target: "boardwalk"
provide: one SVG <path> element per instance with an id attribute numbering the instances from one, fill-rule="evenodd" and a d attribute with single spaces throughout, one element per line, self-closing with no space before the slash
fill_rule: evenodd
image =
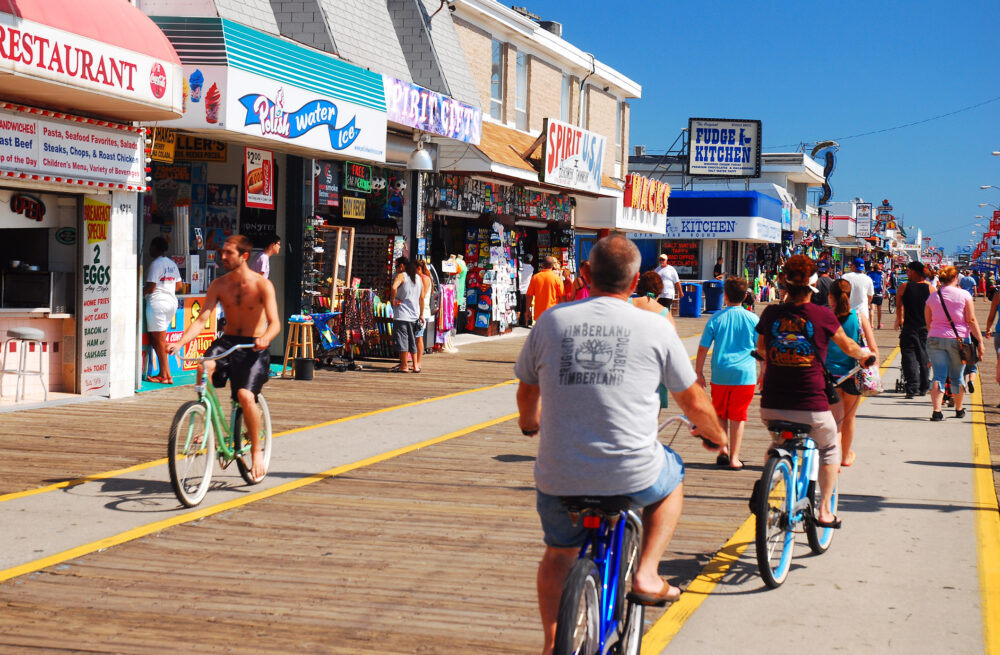
<path id="1" fill-rule="evenodd" d="M 284 493 L 8 580 L 0 586 L 0 651 L 144 653 L 154 649 L 165 652 L 318 653 L 532 653 L 540 647 L 533 574 L 542 546 L 533 507 L 532 464 L 535 445 L 509 421 Z M 165 391 L 123 402 L 99 403 L 2 416 L 12 436 L 4 436 L 3 491 L 11 492 L 163 457 L 165 425 L 175 406 L 191 394 L 190 389 Z M 321 374 L 314 382 L 274 381 L 268 390 L 277 431 L 507 380 L 521 339 L 504 339 L 463 347 L 459 354 L 427 357 L 422 375 L 396 375 L 378 371 Z M 752 419 L 746 436 L 747 472 L 720 471 L 696 440 L 679 436 L 673 444 L 687 462 L 685 513 L 660 571 L 684 585 L 692 580 L 747 516 L 746 497 L 761 467 L 751 454 L 762 452 L 766 436 Z M 890 354 L 894 334 L 882 330 L 884 354 Z M 277 440 L 276 448 L 298 437 L 293 434 Z M 144 492 L 163 494 L 165 482 Z M 650 626 L 660 612 L 647 613 Z"/>

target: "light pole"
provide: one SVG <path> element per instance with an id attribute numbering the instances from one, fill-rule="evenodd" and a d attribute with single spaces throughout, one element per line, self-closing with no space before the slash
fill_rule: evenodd
<path id="1" fill-rule="evenodd" d="M 993 185 L 982 185 L 981 184 L 980 189 L 984 190 L 991 189 L 996 189 L 1000 190 L 1000 187 Z"/>
<path id="2" fill-rule="evenodd" d="M 1000 205 L 999 205 L 992 203 L 977 203 L 980 208 L 988 206 L 991 206 L 999 210 L 1000 210 Z"/>

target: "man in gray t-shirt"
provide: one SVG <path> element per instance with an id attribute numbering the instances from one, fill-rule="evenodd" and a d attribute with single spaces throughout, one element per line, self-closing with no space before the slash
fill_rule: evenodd
<path id="1" fill-rule="evenodd" d="M 662 382 L 704 437 L 720 446 L 728 443 L 709 398 L 698 384 L 688 355 L 670 322 L 657 314 L 636 308 L 628 302 L 638 280 L 640 255 L 635 245 L 620 235 L 601 239 L 591 250 L 589 271 L 583 271 L 592 291 L 589 299 L 555 306 L 540 316 L 517 360 L 519 424 L 525 435 L 541 431 L 535 470 L 538 508 L 547 547 L 539 568 L 539 603 L 548 648 L 552 648 L 561 590 L 586 533 L 582 526 L 573 526 L 559 500 L 562 495 L 625 495 L 643 509 L 644 537 L 633 587 L 634 597 L 653 605 L 675 600 L 680 592 L 658 576 L 658 565 L 681 515 L 683 464 L 677 455 L 657 442 L 658 386 Z"/>

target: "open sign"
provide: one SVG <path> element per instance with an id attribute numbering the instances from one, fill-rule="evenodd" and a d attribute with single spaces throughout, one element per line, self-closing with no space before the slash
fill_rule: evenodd
<path id="1" fill-rule="evenodd" d="M 12 196 L 10 202 L 11 211 L 15 213 L 24 215 L 26 218 L 40 222 L 43 220 L 46 210 L 44 203 L 39 198 L 32 196 L 18 193 Z"/>

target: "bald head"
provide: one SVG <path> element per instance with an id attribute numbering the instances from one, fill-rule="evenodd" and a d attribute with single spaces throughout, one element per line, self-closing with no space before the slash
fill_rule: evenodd
<path id="1" fill-rule="evenodd" d="M 630 290 L 632 283 L 639 270 L 641 258 L 638 248 L 628 239 L 619 235 L 613 235 L 600 239 L 591 249 L 589 257 L 590 269 L 590 275 L 593 286 L 600 291 L 615 294 L 622 293 Z"/>
<path id="2" fill-rule="evenodd" d="M 557 261 L 554 257 L 550 256 L 545 256 L 539 263 L 540 268 L 545 269 L 551 269 L 555 267 L 557 263 Z"/>

